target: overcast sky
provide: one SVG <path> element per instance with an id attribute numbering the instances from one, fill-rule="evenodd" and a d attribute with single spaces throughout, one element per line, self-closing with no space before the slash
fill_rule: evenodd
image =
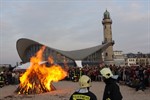
<path id="1" fill-rule="evenodd" d="M 150 0 L 0 0 L 0 64 L 10 64 L 15 65 L 17 61 L 21 61 L 17 52 L 16 47 L 16 43 L 18 39 L 23 38 L 31 39 L 38 42 L 46 45 L 53 48 L 64 50 L 74 50 L 81 49 L 98 45 L 102 44 L 103 38 L 103 26 L 102 24 L 103 14 L 106 10 L 106 9 L 110 12 L 110 16 L 113 22 L 112 27 L 113 40 L 115 41 L 114 50 L 120 50 L 124 53 L 131 53 L 129 52 L 135 53 L 139 52 L 146 53 L 150 53 Z"/>

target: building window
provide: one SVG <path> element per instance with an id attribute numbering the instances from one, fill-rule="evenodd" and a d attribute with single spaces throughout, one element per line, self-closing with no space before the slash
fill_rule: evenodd
<path id="1" fill-rule="evenodd" d="M 105 42 L 107 42 L 107 38 L 105 38 Z"/>
<path id="2" fill-rule="evenodd" d="M 112 55 L 112 58 L 114 58 L 114 55 Z"/>
<path id="3" fill-rule="evenodd" d="M 104 54 L 107 56 L 108 56 L 108 53 Z"/>

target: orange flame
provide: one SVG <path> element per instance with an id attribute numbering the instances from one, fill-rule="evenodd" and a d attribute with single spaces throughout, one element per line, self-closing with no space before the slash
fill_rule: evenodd
<path id="1" fill-rule="evenodd" d="M 67 72 L 63 69 L 62 68 L 61 66 L 54 64 L 54 62 L 52 58 L 53 57 L 48 57 L 48 61 L 50 64 L 49 68 L 44 62 L 43 64 L 41 63 L 43 60 L 43 53 L 46 47 L 44 46 L 37 52 L 36 56 L 33 56 L 30 61 L 31 63 L 29 67 L 26 71 L 20 78 L 20 86 L 19 84 L 20 91 L 18 93 L 21 91 L 23 91 L 20 93 L 25 93 L 30 91 L 28 90 L 34 89 L 36 88 L 39 94 L 40 93 L 44 91 L 42 89 L 46 90 L 46 92 L 51 91 L 52 89 L 50 85 L 53 83 L 51 82 L 58 82 L 58 81 L 63 79 L 67 76 Z"/>

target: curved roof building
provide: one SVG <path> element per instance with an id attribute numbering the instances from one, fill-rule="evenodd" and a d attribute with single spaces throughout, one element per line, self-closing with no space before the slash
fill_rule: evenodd
<path id="1" fill-rule="evenodd" d="M 75 64 L 73 63 L 77 60 L 81 60 L 83 64 L 88 64 L 92 63 L 93 64 L 98 64 L 102 62 L 103 61 L 102 57 L 102 53 L 109 48 L 113 46 L 114 42 L 109 38 L 112 38 L 111 35 L 107 35 L 107 33 L 104 33 L 104 42 L 100 45 L 88 48 L 78 50 L 68 51 L 59 50 L 51 47 L 47 45 L 43 55 L 44 60 L 47 60 L 48 56 L 52 56 L 53 57 L 55 62 L 60 64 L 64 62 L 64 59 L 67 60 L 68 64 Z M 25 63 L 30 61 L 30 57 L 34 56 L 35 54 L 44 44 L 42 44 L 33 40 L 28 39 L 24 38 L 22 38 L 18 40 L 16 45 L 18 53 L 22 61 L 23 62 Z M 106 11 L 104 14 L 104 18 L 102 23 L 105 29 L 107 26 L 108 25 L 112 23 L 108 23 L 109 18 L 110 19 L 109 13 L 106 17 L 106 15 L 107 9 Z M 107 57 L 105 58 L 110 58 L 106 56 L 108 55 L 109 56 L 108 52 L 104 52 L 107 54 L 103 55 Z M 110 27 L 109 26 L 107 30 L 107 32 L 111 31 Z M 107 25 L 105 25 L 105 21 L 106 19 L 106 23 Z M 109 52 L 111 51 L 109 50 L 108 50 Z M 111 56 L 113 56 L 112 53 Z M 107 39 L 108 38 L 110 39 Z"/>
<path id="2" fill-rule="evenodd" d="M 62 60 L 58 58 L 64 58 L 62 59 L 63 61 L 65 56 L 65 59 L 72 60 L 72 61 L 76 60 L 91 61 L 102 61 L 101 53 L 107 48 L 109 48 L 107 47 L 113 44 L 110 42 L 108 43 L 101 45 L 99 45 L 94 47 L 77 50 L 71 51 L 64 51 L 53 48 L 46 46 L 47 47 L 44 54 L 45 56 L 45 60 L 48 56 L 52 55 L 54 57 L 55 61 Z M 44 45 L 35 41 L 23 38 L 17 41 L 17 50 L 20 57 L 23 62 L 29 62 L 31 56 L 35 55 L 35 53 L 39 50 L 41 46 L 42 46 Z"/>

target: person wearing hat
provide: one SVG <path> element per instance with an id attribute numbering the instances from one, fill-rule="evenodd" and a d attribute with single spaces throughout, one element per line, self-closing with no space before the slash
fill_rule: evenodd
<path id="1" fill-rule="evenodd" d="M 79 84 L 80 88 L 74 92 L 71 96 L 69 100 L 97 100 L 97 99 L 96 95 L 89 90 L 89 88 L 93 85 L 91 83 L 91 79 L 87 76 L 86 75 L 82 75 L 79 80 Z"/>
<path id="2" fill-rule="evenodd" d="M 120 89 L 116 82 L 117 76 L 114 76 L 109 68 L 102 68 L 104 69 L 100 70 L 100 72 L 103 78 L 103 80 L 105 83 L 106 84 L 105 87 L 103 95 L 103 99 L 101 100 L 122 100 L 123 96 L 122 98 L 122 95 L 120 91 Z"/>

